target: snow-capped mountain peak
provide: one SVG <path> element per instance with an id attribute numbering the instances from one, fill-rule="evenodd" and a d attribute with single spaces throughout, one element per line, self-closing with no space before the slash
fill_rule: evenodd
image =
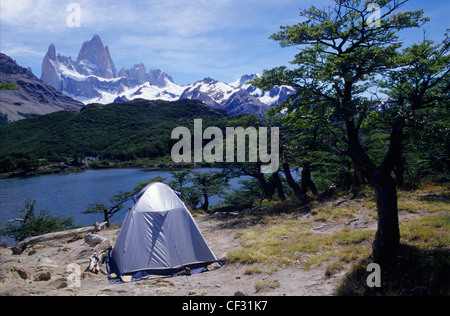
<path id="1" fill-rule="evenodd" d="M 276 86 L 269 91 L 264 91 L 259 88 L 252 86 L 249 82 L 262 76 L 259 74 L 253 74 L 251 75 L 245 75 L 236 81 L 230 84 L 231 86 L 245 90 L 253 96 L 257 98 L 262 102 L 270 106 L 271 107 L 279 104 L 287 99 L 291 95 L 295 93 L 295 89 L 291 87 L 287 86 Z"/>
<path id="2" fill-rule="evenodd" d="M 237 80 L 229 84 L 231 85 L 231 86 L 242 89 L 247 89 L 250 85 L 250 83 L 249 82 L 253 80 L 261 77 L 261 75 L 259 74 L 252 74 L 250 75 L 244 75 Z"/>
<path id="3" fill-rule="evenodd" d="M 206 78 L 197 82 L 185 90 L 179 99 L 197 99 L 212 107 L 224 109 L 230 114 L 250 113 L 263 114 L 268 110 L 268 106 L 256 98 L 250 95 L 247 91 L 219 81 L 210 78 Z"/>
<path id="4" fill-rule="evenodd" d="M 249 81 L 259 77 L 259 74 L 245 75 L 236 81 L 229 84 L 215 80 L 211 78 L 206 78 L 188 86 L 181 86 L 176 84 L 171 76 L 159 68 L 148 71 L 143 63 L 136 64 L 130 69 L 122 68 L 118 73 L 110 53 L 108 46 L 104 46 L 99 36 L 95 35 L 89 41 L 84 42 L 76 60 L 57 54 L 55 45 L 51 44 L 43 61 L 41 80 L 73 98 L 86 104 L 93 103 L 109 103 L 136 99 L 141 98 L 153 100 L 158 99 L 169 101 L 175 101 L 181 99 L 198 99 L 210 106 L 227 110 L 230 114 L 251 113 L 264 114 L 271 107 L 286 99 L 294 90 L 288 87 L 276 87 L 267 93 L 250 85 Z"/>
<path id="5" fill-rule="evenodd" d="M 111 103 L 119 96 L 133 99 L 133 94 L 158 98 L 173 101 L 178 99 L 184 89 L 174 84 L 173 79 L 161 69 L 147 71 L 143 63 L 137 64 L 127 70 L 123 68 L 118 73 L 111 57 L 108 46 L 104 46 L 99 36 L 96 35 L 83 44 L 76 61 L 69 57 L 62 56 L 56 53 L 55 45 L 51 44 L 43 62 L 41 80 L 52 86 L 58 90 L 86 104 L 91 103 Z M 154 92 L 159 89 L 163 90 Z"/>

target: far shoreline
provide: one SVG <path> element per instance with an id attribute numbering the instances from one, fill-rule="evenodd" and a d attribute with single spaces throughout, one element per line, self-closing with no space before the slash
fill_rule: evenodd
<path id="1" fill-rule="evenodd" d="M 81 172 L 91 170 L 126 169 L 138 169 L 147 170 L 172 171 L 202 168 L 222 168 L 225 166 L 220 163 L 165 163 L 143 164 L 133 161 L 126 162 L 108 161 L 85 162 L 84 159 L 82 165 L 76 166 L 63 162 L 40 166 L 31 170 L 16 170 L 4 173 L 0 173 L 0 180 L 4 179 L 25 178 L 37 177 L 46 175 L 67 174 Z"/>

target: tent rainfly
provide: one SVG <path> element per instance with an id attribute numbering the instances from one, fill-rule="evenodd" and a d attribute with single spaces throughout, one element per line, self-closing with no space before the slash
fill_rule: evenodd
<path id="1" fill-rule="evenodd" d="M 212 251 L 204 239 L 199 229 L 189 211 L 175 192 L 168 186 L 162 183 L 152 183 L 144 188 L 139 194 L 134 197 L 134 203 L 128 212 L 125 218 L 114 247 L 108 256 L 107 263 L 108 275 L 114 273 L 119 277 L 127 275 L 132 276 L 132 280 L 136 281 L 152 275 L 175 275 L 189 267 L 192 274 L 203 272 L 210 263 L 218 262 L 218 258 Z"/>

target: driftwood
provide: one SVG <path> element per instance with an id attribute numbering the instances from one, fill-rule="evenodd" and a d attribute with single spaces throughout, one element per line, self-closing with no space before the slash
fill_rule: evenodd
<path id="1" fill-rule="evenodd" d="M 92 233 L 88 233 L 84 238 L 84 242 L 91 247 L 94 247 L 103 242 L 107 239 L 99 235 Z"/>
<path id="2" fill-rule="evenodd" d="M 112 249 L 111 243 L 105 238 L 94 234 L 90 234 L 85 237 L 85 242 L 91 245 L 96 243 L 96 244 L 91 254 L 88 270 L 94 273 L 98 273 L 101 269 L 101 265 L 105 262 L 107 257 L 109 253 Z"/>
<path id="3" fill-rule="evenodd" d="M 80 234 L 90 232 L 99 231 L 106 226 L 107 222 L 101 223 L 96 223 L 92 226 L 71 230 L 47 234 L 39 236 L 26 238 L 22 241 L 10 247 L 13 252 L 13 254 L 18 255 L 22 254 L 25 249 L 29 246 L 37 243 L 66 238 Z"/>

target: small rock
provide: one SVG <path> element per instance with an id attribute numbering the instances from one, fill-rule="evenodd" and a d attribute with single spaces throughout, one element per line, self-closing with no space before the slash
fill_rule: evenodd
<path id="1" fill-rule="evenodd" d="M 20 267 L 13 267 L 12 270 L 18 273 L 18 274 L 22 279 L 27 280 L 31 276 L 30 272 Z"/>
<path id="2" fill-rule="evenodd" d="M 89 271 L 83 271 L 85 272 L 81 273 L 81 280 L 88 280 L 96 277 L 97 275 L 94 274 Z"/>
<path id="3" fill-rule="evenodd" d="M 36 281 L 49 281 L 51 278 L 51 272 L 47 271 L 48 272 L 42 272 L 36 275 L 33 280 Z"/>
<path id="4" fill-rule="evenodd" d="M 132 276 L 128 275 L 124 275 L 126 276 L 121 276 L 121 281 L 125 283 L 130 283 L 132 280 Z"/>
<path id="5" fill-rule="evenodd" d="M 67 279 L 63 278 L 59 278 L 51 283 L 51 286 L 57 289 L 62 289 L 68 287 Z"/>
<path id="6" fill-rule="evenodd" d="M 208 269 L 212 270 L 216 270 L 220 268 L 221 267 L 219 263 L 216 262 L 208 266 Z"/>
<path id="7" fill-rule="evenodd" d="M 88 233 L 84 238 L 84 242 L 89 245 L 89 246 L 94 247 L 102 242 L 103 242 L 107 239 L 96 234 Z"/>

